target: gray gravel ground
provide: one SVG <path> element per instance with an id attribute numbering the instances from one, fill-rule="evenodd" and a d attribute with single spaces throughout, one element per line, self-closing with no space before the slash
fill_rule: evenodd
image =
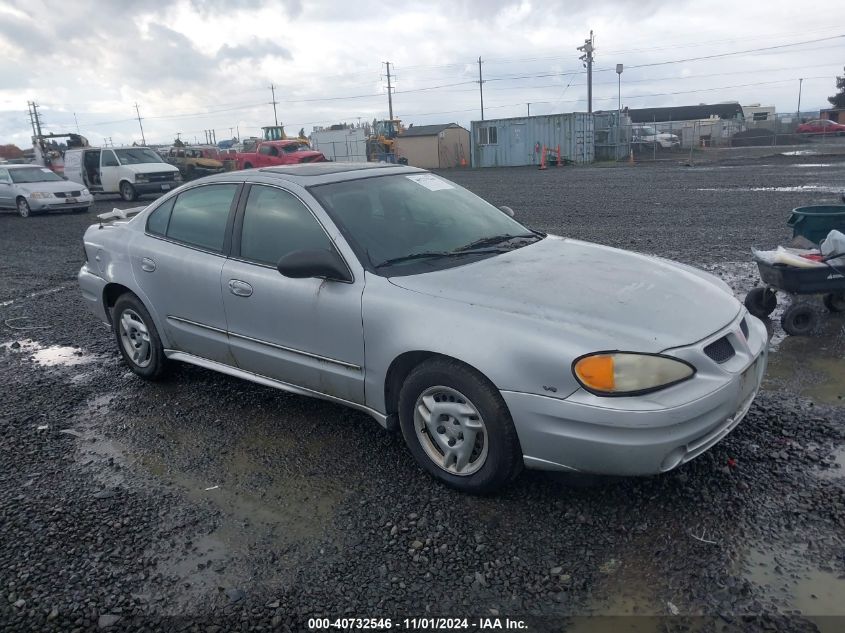
<path id="1" fill-rule="evenodd" d="M 398 436 L 385 433 L 363 414 L 330 404 L 279 392 L 193 367 L 179 366 L 165 383 L 143 383 L 120 363 L 111 333 L 84 311 L 74 281 L 81 258 L 80 236 L 94 216 L 54 215 L 25 220 L 3 213 L 0 223 L 0 373 L 4 385 L 0 414 L 0 629 L 17 631 L 84 630 L 303 630 L 309 617 L 507 616 L 529 618 L 534 629 L 665 631 L 845 630 L 845 609 L 845 428 L 840 403 L 844 390 L 842 317 L 829 317 L 820 336 L 808 342 L 782 341 L 772 355 L 773 374 L 743 424 L 722 443 L 694 462 L 661 477 L 612 479 L 527 473 L 497 497 L 469 497 L 434 483 L 415 466 Z M 750 245 L 772 246 L 788 235 L 784 217 L 793 206 L 835 200 L 834 188 L 845 187 L 845 163 L 813 158 L 723 168 L 640 165 L 632 168 L 518 169 L 454 172 L 447 175 L 496 203 L 511 205 L 526 223 L 541 229 L 708 266 L 742 291 L 755 283 L 748 261 Z M 589 620 L 584 615 L 663 615 L 668 619 Z M 816 186 L 795 192 L 753 189 Z M 117 204 L 102 199 L 98 213 Z"/>

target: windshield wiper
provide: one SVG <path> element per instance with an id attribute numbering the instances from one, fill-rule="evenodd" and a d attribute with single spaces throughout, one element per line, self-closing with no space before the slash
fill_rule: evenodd
<path id="1" fill-rule="evenodd" d="M 540 239 L 540 236 L 534 233 L 528 234 L 520 234 L 514 235 L 510 234 L 506 234 L 482 238 L 456 249 L 455 252 L 464 252 L 473 250 L 480 247 L 491 246 L 515 239 Z"/>
<path id="2" fill-rule="evenodd" d="M 478 250 L 474 249 L 470 251 L 461 249 L 447 252 L 443 251 L 430 251 L 410 254 L 388 259 L 374 265 L 375 268 L 379 268 L 392 265 L 398 263 L 419 259 L 464 256 L 480 253 L 497 253 L 504 252 L 502 249 L 492 248 L 488 249 Z"/>

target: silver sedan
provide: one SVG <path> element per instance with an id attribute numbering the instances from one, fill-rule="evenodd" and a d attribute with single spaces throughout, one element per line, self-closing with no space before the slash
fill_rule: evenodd
<path id="1" fill-rule="evenodd" d="M 132 371 L 148 380 L 161 377 L 171 361 L 187 362 L 275 388 L 334 401 L 365 411 L 387 429 L 400 429 L 413 456 L 430 474 L 457 488 L 475 493 L 493 490 L 515 477 L 523 467 L 622 475 L 644 475 L 668 471 L 702 454 L 739 424 L 757 392 L 766 366 L 767 332 L 761 321 L 749 315 L 723 282 L 695 268 L 652 257 L 545 234 L 520 224 L 509 209 L 499 209 L 442 177 L 411 167 L 364 164 L 320 163 L 228 173 L 193 181 L 141 210 L 133 217 L 89 228 L 84 237 L 87 260 L 78 275 L 83 297 L 96 315 L 113 328 L 118 348 Z"/>
<path id="2" fill-rule="evenodd" d="M 49 169 L 35 165 L 0 165 L 0 208 L 16 209 L 20 217 L 28 217 L 32 214 L 56 210 L 70 210 L 76 212 L 87 212 L 93 203 L 93 196 L 84 185 L 63 179 Z"/>

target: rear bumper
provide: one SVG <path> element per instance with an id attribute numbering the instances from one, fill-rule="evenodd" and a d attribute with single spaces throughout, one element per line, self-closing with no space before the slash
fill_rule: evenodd
<path id="1" fill-rule="evenodd" d="M 110 324 L 110 319 L 103 301 L 104 293 L 104 289 L 107 283 L 106 281 L 92 272 L 86 263 L 80 270 L 78 274 L 78 281 L 83 299 L 85 303 L 94 315 L 103 322 Z"/>
<path id="2" fill-rule="evenodd" d="M 547 470 L 574 471 L 611 475 L 650 475 L 668 471 L 699 456 L 720 441 L 742 421 L 759 389 L 767 365 L 767 345 L 763 345 L 746 366 L 715 391 L 675 407 L 652 410 L 629 410 L 614 407 L 616 399 L 606 398 L 606 406 L 595 406 L 580 402 L 533 394 L 503 391 L 502 395 L 509 408 L 519 437 L 526 467 Z"/>

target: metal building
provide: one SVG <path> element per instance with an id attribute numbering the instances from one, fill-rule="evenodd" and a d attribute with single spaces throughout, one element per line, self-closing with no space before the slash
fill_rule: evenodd
<path id="1" fill-rule="evenodd" d="M 471 122 L 472 142 L 472 163 L 474 167 L 539 165 L 543 146 L 556 150 L 559 144 L 562 159 L 567 159 L 577 163 L 591 163 L 595 158 L 594 117 L 587 113 L 558 114 L 477 121 Z"/>

